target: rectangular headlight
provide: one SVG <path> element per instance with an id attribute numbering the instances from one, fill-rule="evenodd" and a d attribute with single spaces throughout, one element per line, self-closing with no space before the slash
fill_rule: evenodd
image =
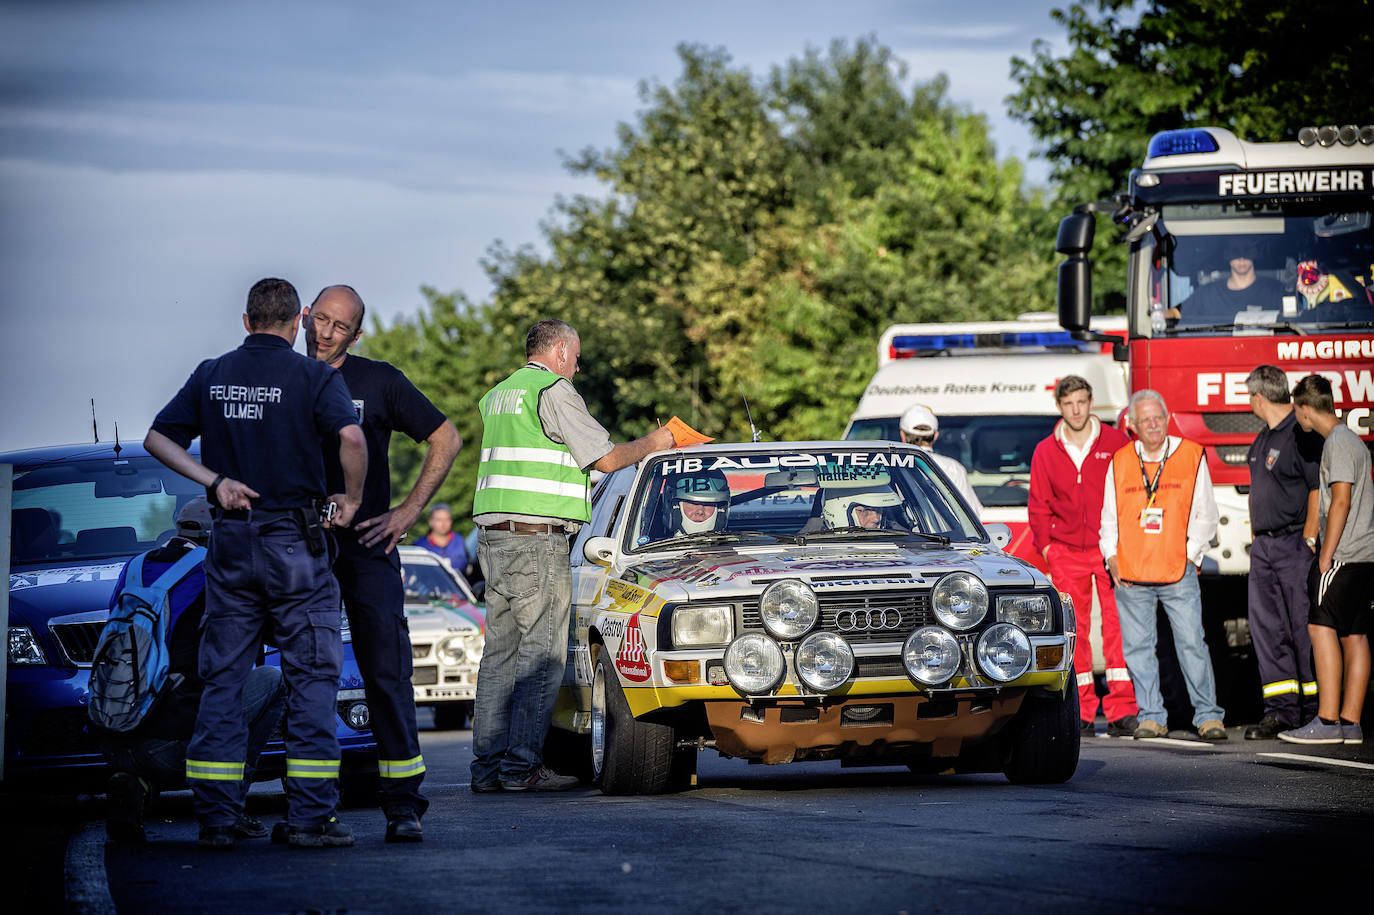
<path id="1" fill-rule="evenodd" d="M 1047 595 L 1014 595 L 1012 596 L 998 596 L 997 601 L 997 619 L 1002 622 L 1012 623 L 1028 633 L 1052 631 L 1053 616 L 1049 599 Z"/>
<path id="2" fill-rule="evenodd" d="M 675 607 L 672 613 L 671 630 L 673 644 L 675 648 L 725 645 L 731 641 L 733 624 L 733 609 L 730 605 L 708 606 L 693 606 L 686 605 Z"/>
<path id="3" fill-rule="evenodd" d="M 8 627 L 8 663 L 12 665 L 42 665 L 47 663 L 41 647 L 33 633 L 28 627 Z"/>

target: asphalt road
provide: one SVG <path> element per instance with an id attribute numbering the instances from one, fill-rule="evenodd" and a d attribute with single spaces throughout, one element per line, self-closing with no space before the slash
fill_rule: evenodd
<path id="1" fill-rule="evenodd" d="M 1303 907 L 1369 898 L 1365 881 L 1374 829 L 1374 746 L 1299 748 L 1277 742 L 1245 742 L 1234 728 L 1227 744 L 1211 745 L 1192 740 L 1137 741 L 1100 737 L 1085 741 L 1077 775 L 1064 786 L 1017 787 L 996 776 L 917 776 L 900 769 L 842 769 L 834 763 L 763 767 L 702 754 L 697 788 L 675 796 L 609 799 L 593 789 L 548 795 L 474 795 L 469 789 L 470 732 L 422 732 L 431 802 L 422 846 L 385 845 L 383 820 L 376 810 L 345 811 L 358 843 L 350 849 L 302 850 L 249 840 L 227 854 L 199 850 L 188 792 L 161 798 L 143 848 L 106 845 L 100 797 L 69 799 L 51 816 L 71 823 L 62 858 L 67 911 L 224 913 L 515 912 L 1017 912 L 1072 908 L 1153 911 L 1247 908 L 1270 912 L 1298 893 Z M 5 804 L 7 846 L 54 825 L 29 818 L 43 798 L 10 799 Z M 258 785 L 250 796 L 250 811 L 270 822 L 284 814 L 284 796 L 270 785 Z M 9 874 L 8 887 L 46 884 L 54 868 L 36 862 L 26 874 Z M 51 910 L 52 896 L 23 894 L 30 911 Z"/>

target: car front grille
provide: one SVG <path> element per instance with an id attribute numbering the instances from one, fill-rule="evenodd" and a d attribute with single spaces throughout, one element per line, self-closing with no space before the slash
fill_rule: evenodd
<path id="1" fill-rule="evenodd" d="M 77 708 L 54 709 L 36 716 L 25 735 L 14 735 L 20 739 L 22 756 L 29 758 L 99 754 L 99 741 L 88 729 L 89 720 L 86 707 Z"/>
<path id="2" fill-rule="evenodd" d="M 50 628 L 69 661 L 79 666 L 91 666 L 95 651 L 101 632 L 105 626 L 104 622 L 85 622 L 83 623 L 71 623 L 53 624 Z"/>
<path id="3" fill-rule="evenodd" d="M 820 594 L 821 616 L 817 629 L 839 633 L 852 644 L 903 641 L 915 628 L 935 622 L 928 591 L 897 590 L 864 592 L 824 593 Z M 758 598 L 742 602 L 742 630 L 763 630 Z"/>

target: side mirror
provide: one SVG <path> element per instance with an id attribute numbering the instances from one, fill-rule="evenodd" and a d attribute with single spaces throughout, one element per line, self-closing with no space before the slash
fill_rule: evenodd
<path id="1" fill-rule="evenodd" d="M 991 539 L 994 546 L 1000 550 L 1004 550 L 1010 545 L 1012 538 L 1012 532 L 1010 528 L 1007 524 L 1000 522 L 990 522 L 983 525 Z"/>
<path id="2" fill-rule="evenodd" d="M 611 537 L 590 537 L 585 543 L 583 549 L 584 556 L 594 564 L 605 567 L 610 565 L 615 553 L 615 542 Z"/>
<path id="3" fill-rule="evenodd" d="M 1068 258 L 1058 266 L 1058 313 L 1061 326 L 1072 333 L 1088 330 L 1091 311 L 1091 266 L 1088 256 L 1091 249 L 1095 230 L 1095 222 L 1093 213 L 1072 213 L 1060 222 L 1055 249 Z"/>

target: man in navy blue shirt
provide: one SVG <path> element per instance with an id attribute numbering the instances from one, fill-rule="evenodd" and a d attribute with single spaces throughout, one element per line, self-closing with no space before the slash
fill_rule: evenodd
<path id="1" fill-rule="evenodd" d="M 1262 719 L 1243 733 L 1247 740 L 1274 739 L 1283 731 L 1303 725 L 1317 712 L 1317 683 L 1308 628 L 1309 600 L 1305 585 L 1314 559 L 1318 523 L 1319 471 L 1322 440 L 1316 433 L 1305 432 L 1297 423 L 1285 372 L 1273 365 L 1261 365 L 1251 372 L 1246 381 L 1252 412 L 1265 423 L 1248 452 L 1250 480 L 1249 507 L 1253 536 L 1248 579 L 1249 623 L 1257 661 L 1263 704 Z"/>
<path id="2" fill-rule="evenodd" d="M 418 740 L 413 688 L 411 644 L 404 609 L 404 590 L 396 544 L 417 521 L 424 506 L 444 480 L 462 444 L 454 425 L 393 365 L 348 353 L 348 348 L 361 337 L 365 306 L 355 290 L 343 284 L 324 288 L 305 312 L 307 354 L 338 370 L 348 389 L 368 446 L 368 471 L 363 500 L 352 531 L 338 531 L 339 556 L 333 567 L 349 617 L 354 653 L 363 677 L 373 732 L 379 747 L 380 805 L 387 819 L 386 842 L 420 842 L 423 837 L 420 821 L 429 803 L 419 789 L 426 769 Z M 391 432 L 399 431 L 428 446 L 417 481 L 399 505 L 392 509 L 388 456 Z M 341 476 L 339 464 L 332 454 L 326 454 L 326 475 L 333 487 Z"/>
<path id="3" fill-rule="evenodd" d="M 330 524 L 347 527 L 360 505 L 367 465 L 366 445 L 343 380 L 334 369 L 293 352 L 301 311 L 296 289 L 282 279 L 263 279 L 250 289 L 243 323 L 249 334 L 240 348 L 201 363 L 175 397 L 161 410 L 145 440 L 147 450 L 170 468 L 207 487 L 207 495 L 217 509 L 206 563 L 206 622 L 199 662 L 205 685 L 186 762 L 186 778 L 194 794 L 202 847 L 232 849 L 237 838 L 234 828 L 243 812 L 247 730 L 240 696 L 266 628 L 279 648 L 289 695 L 285 732 L 288 817 L 273 833 L 273 841 L 308 847 L 352 845 L 352 832 L 336 818 L 340 756 L 334 722 L 342 654 L 340 604 L 319 512 L 326 497 L 338 507 Z M 337 437 L 344 491 L 327 497 L 323 445 Z M 201 462 L 186 451 L 196 436 L 201 437 Z"/>

